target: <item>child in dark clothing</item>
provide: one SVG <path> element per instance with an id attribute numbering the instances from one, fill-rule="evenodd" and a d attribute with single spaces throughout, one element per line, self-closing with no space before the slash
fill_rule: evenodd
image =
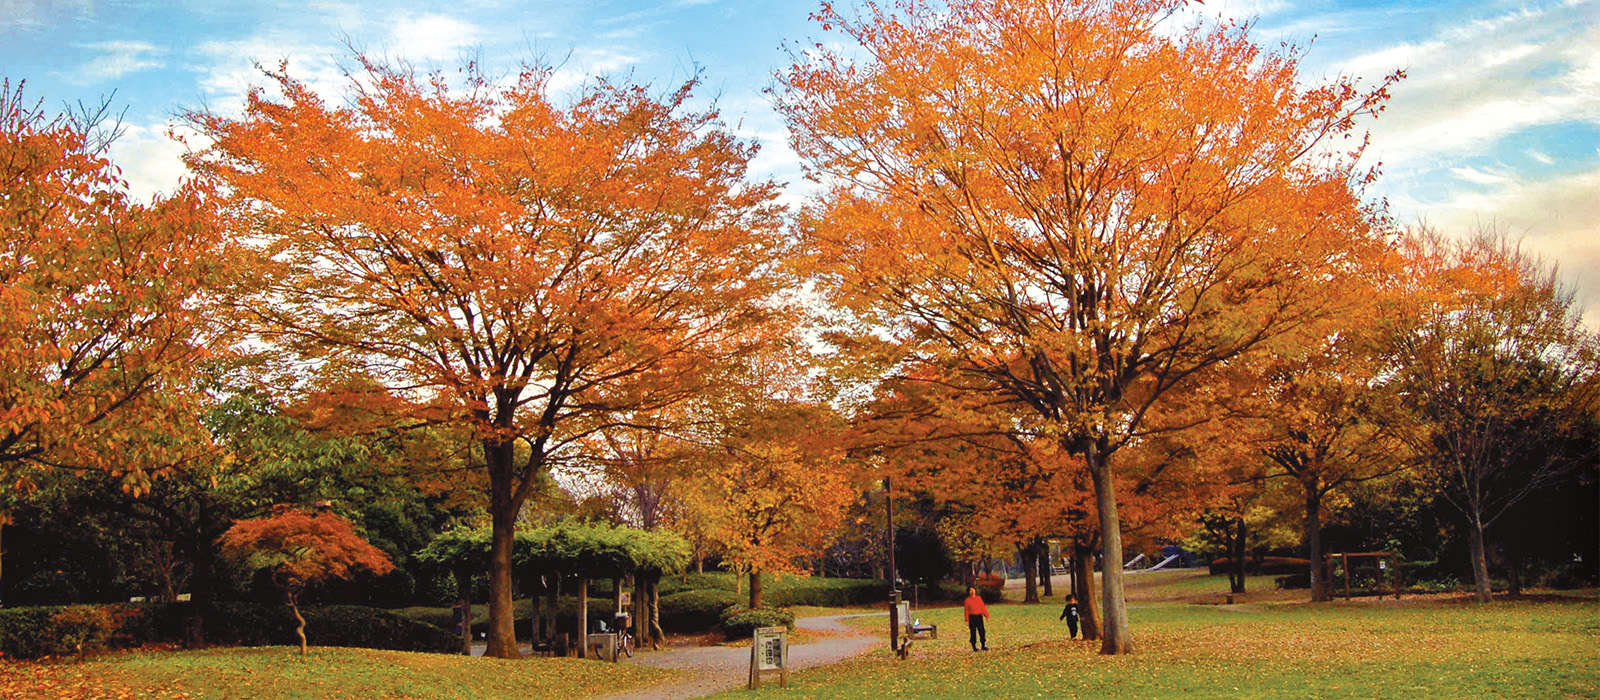
<path id="1" fill-rule="evenodd" d="M 1078 634 L 1079 620 L 1079 613 L 1074 596 L 1068 595 L 1065 600 L 1065 606 L 1058 620 L 1065 620 L 1069 628 L 1069 638 L 1076 638 Z"/>

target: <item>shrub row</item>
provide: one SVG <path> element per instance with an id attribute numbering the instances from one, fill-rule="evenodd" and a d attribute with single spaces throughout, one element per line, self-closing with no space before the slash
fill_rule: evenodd
<path id="1" fill-rule="evenodd" d="M 683 591 L 661 596 L 659 604 L 662 626 L 664 630 L 676 632 L 702 631 L 716 628 L 720 623 L 722 613 L 738 604 L 740 597 L 731 590 L 710 589 L 697 591 Z"/>
<path id="2" fill-rule="evenodd" d="M 807 578 L 791 582 L 789 585 L 775 586 L 770 590 L 764 591 L 763 602 L 775 606 L 792 606 L 801 605 L 831 607 L 880 604 L 888 601 L 889 589 L 886 581 L 865 579 L 819 578 Z"/>
<path id="3" fill-rule="evenodd" d="M 98 606 L 37 607 L 0 609 L 0 653 L 9 658 L 31 658 L 93 651 L 110 647 L 136 647 L 149 643 L 182 643 L 193 611 L 192 605 L 151 603 Z M 318 646 L 341 646 L 426 652 L 451 652 L 458 649 L 458 640 L 446 630 L 381 609 L 358 606 L 325 606 L 302 608 L 309 643 Z M 297 643 L 294 618 L 286 606 L 248 603 L 221 603 L 205 611 L 203 631 L 208 644 L 239 646 L 284 645 Z"/>
<path id="4" fill-rule="evenodd" d="M 795 618 L 793 613 L 786 609 L 764 607 L 753 609 L 737 605 L 724 610 L 720 617 L 721 628 L 725 638 L 730 640 L 750 638 L 756 628 L 781 626 L 793 629 Z"/>

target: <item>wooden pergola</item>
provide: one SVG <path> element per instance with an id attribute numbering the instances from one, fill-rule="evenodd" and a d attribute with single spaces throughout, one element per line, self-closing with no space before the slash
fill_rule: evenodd
<path id="1" fill-rule="evenodd" d="M 1398 554 L 1386 551 L 1380 552 L 1345 552 L 1329 554 L 1330 572 L 1333 560 L 1338 559 L 1343 567 L 1345 597 L 1348 601 L 1352 597 L 1351 578 L 1352 560 L 1369 559 L 1374 559 L 1379 570 L 1383 572 L 1384 583 L 1392 590 L 1396 599 L 1400 599 L 1401 591 L 1400 578 L 1398 572 Z"/>

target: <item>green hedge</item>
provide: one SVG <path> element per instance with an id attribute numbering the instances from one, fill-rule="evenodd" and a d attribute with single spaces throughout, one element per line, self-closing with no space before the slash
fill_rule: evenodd
<path id="1" fill-rule="evenodd" d="M 7 658 L 29 659 L 57 653 L 54 642 L 57 637 L 51 620 L 58 608 L 48 607 L 17 608 L 0 609 L 0 653 Z"/>
<path id="2" fill-rule="evenodd" d="M 45 607 L 0 609 L 0 653 L 9 658 L 28 658 L 75 653 L 80 639 L 86 652 L 111 647 L 134 647 L 151 643 L 182 643 L 193 609 L 191 605 L 154 603 L 99 606 Z M 303 607 L 308 641 L 315 646 L 339 646 L 445 653 L 458 651 L 459 641 L 446 630 L 381 609 L 356 606 Z M 204 631 L 207 644 L 230 646 L 288 645 L 297 643 L 293 614 L 284 606 L 248 603 L 220 603 L 204 614 Z M 103 617 L 84 608 L 92 608 L 111 622 L 103 631 L 97 622 Z"/>
<path id="3" fill-rule="evenodd" d="M 721 614 L 738 603 L 741 598 L 730 590 L 711 589 L 664 594 L 660 597 L 659 606 L 662 629 L 674 632 L 702 631 L 715 628 L 720 624 Z"/>
<path id="4" fill-rule="evenodd" d="M 781 626 L 793 629 L 795 618 L 793 613 L 786 609 L 765 607 L 752 609 L 741 606 L 735 606 L 724 611 L 721 616 L 721 629 L 727 639 L 732 640 L 750 638 L 756 628 Z"/>
<path id="5" fill-rule="evenodd" d="M 797 578 L 787 582 L 779 582 L 769 591 L 763 591 L 763 603 L 781 607 L 802 605 L 831 607 L 884 604 L 890 596 L 887 581 L 862 579 L 822 578 Z"/>

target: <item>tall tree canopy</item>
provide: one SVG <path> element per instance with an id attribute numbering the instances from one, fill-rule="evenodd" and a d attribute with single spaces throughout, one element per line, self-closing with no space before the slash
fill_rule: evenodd
<path id="1" fill-rule="evenodd" d="M 557 103 L 548 86 L 550 69 L 532 66 L 504 85 L 470 65 L 456 78 L 360 58 L 345 106 L 331 106 L 283 67 L 268 74 L 282 96 L 255 89 L 239 119 L 198 112 L 191 121 L 215 143 L 189 160 L 198 171 L 227 186 L 240 233 L 253 242 L 263 261 L 263 289 L 249 304 L 270 339 L 299 345 L 363 367 L 381 381 L 427 399 L 474 430 L 487 464 L 493 525 L 489 652 L 492 656 L 517 657 L 511 614 L 511 548 L 515 515 L 563 449 L 604 425 L 607 415 L 668 405 L 695 391 L 710 365 L 743 352 L 776 284 L 771 261 L 782 252 L 773 184 L 745 178 L 755 147 L 733 137 L 713 112 L 688 109 L 693 81 L 658 97 L 645 88 L 592 80 L 567 104 Z"/>
<path id="2" fill-rule="evenodd" d="M 189 184 L 147 205 L 132 201 L 116 167 L 105 157 L 106 125 L 94 115 L 49 117 L 8 81 L 0 85 L 0 480 L 26 485 L 34 467 L 106 471 L 123 477 L 123 486 L 137 493 L 148 485 L 148 474 L 180 464 L 201 432 L 188 381 L 200 360 L 225 344 L 215 331 L 224 326 L 208 313 L 209 290 L 222 281 L 224 239 L 205 189 Z"/>
<path id="3" fill-rule="evenodd" d="M 1467 528 L 1476 594 L 1485 603 L 1491 598 L 1484 532 L 1513 506 L 1571 470 L 1592 469 L 1597 459 L 1592 438 L 1600 421 L 1600 334 L 1585 328 L 1571 291 L 1564 289 L 1553 270 L 1503 237 L 1485 235 L 1454 242 L 1433 235 L 1423 239 L 1429 250 L 1418 259 L 1419 270 L 1445 283 L 1445 294 L 1429 294 L 1393 340 L 1402 396 L 1418 421 L 1410 440 L 1444 499 L 1458 510 Z"/>
<path id="4" fill-rule="evenodd" d="M 941 3 L 901 0 L 848 18 L 825 3 L 816 19 L 853 39 L 860 48 L 805 47 L 779 79 L 778 103 L 789 124 L 792 144 L 826 192 L 804 215 L 804 236 L 826 295 L 874 330 L 909 348 L 910 359 L 959 367 L 975 391 L 994 392 L 1031 409 L 1043 432 L 1083 458 L 1094 483 L 1104 556 L 1102 652 L 1131 651 L 1121 577 L 1122 548 L 1112 454 L 1160 426 L 1146 419 L 1162 398 L 1207 368 L 1279 339 L 1338 309 L 1328 284 L 1359 269 L 1365 252 L 1379 244 L 1357 194 L 1369 174 L 1356 170 L 1357 118 L 1378 110 L 1387 93 L 1342 78 L 1318 85 L 1301 81 L 1295 52 L 1265 52 L 1251 41 L 1247 27 L 1203 22 L 1174 27 L 1183 0 L 953 0 Z"/>

